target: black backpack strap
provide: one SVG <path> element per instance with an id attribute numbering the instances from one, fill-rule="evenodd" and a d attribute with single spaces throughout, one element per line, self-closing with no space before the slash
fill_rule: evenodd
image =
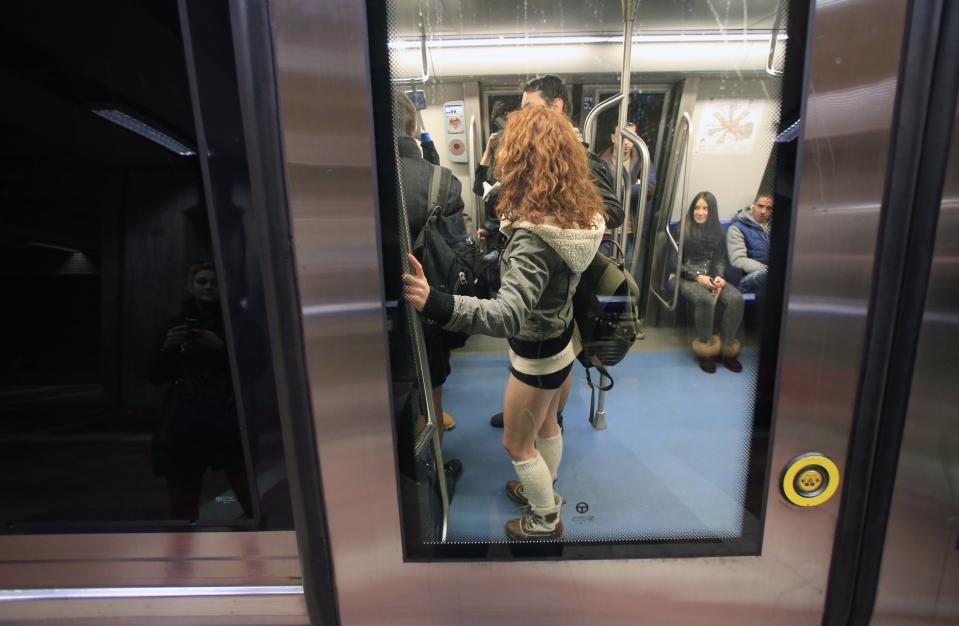
<path id="1" fill-rule="evenodd" d="M 431 165 L 429 207 L 431 211 L 439 209 L 441 214 L 450 192 L 452 177 L 452 173 L 449 169 L 435 165 Z"/>
<path id="2" fill-rule="evenodd" d="M 601 375 L 600 380 L 601 384 L 603 377 L 609 379 L 609 384 L 605 386 L 598 384 L 594 384 L 591 379 L 590 372 L 590 367 L 586 368 L 587 383 L 591 390 L 591 397 L 589 415 L 589 421 L 592 422 L 595 417 L 596 390 L 607 391 L 613 388 L 614 382 L 606 367 L 604 366 L 596 355 L 592 355 L 590 359 L 591 367 L 595 367 Z"/>

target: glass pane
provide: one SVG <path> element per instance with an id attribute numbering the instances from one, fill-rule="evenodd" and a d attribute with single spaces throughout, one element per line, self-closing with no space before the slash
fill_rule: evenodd
<path id="1" fill-rule="evenodd" d="M 93 5 L 61 5 L 55 22 L 44 7 L 29 5 L 3 9 L 2 21 L 7 62 L 3 108 L 3 176 L 0 185 L 0 270 L 10 296 L 1 316 L 8 331 L 0 364 L 0 521 L 9 533 L 143 530 L 292 528 L 291 516 L 269 364 L 244 376 L 237 344 L 258 346 L 258 360 L 268 348 L 263 327 L 255 318 L 256 291 L 243 293 L 215 259 L 210 212 L 204 196 L 177 3 L 106 2 Z M 247 402 L 251 388 L 273 406 Z M 230 255 L 237 245 L 220 242 Z"/>
<path id="2" fill-rule="evenodd" d="M 640 2 L 633 32 L 630 97 L 625 102 L 626 129 L 639 137 L 618 138 L 619 106 L 601 112 L 601 104 L 620 92 L 624 26 L 620 3 L 482 3 L 447 5 L 391 0 L 387 49 L 392 85 L 373 94 L 381 106 L 392 105 L 394 160 L 378 166 L 396 168 L 396 189 L 381 189 L 381 215 L 406 557 L 411 559 L 563 556 L 569 558 L 758 554 L 761 548 L 771 412 L 786 254 L 794 159 L 775 142 L 791 142 L 781 110 L 798 110 L 796 96 L 783 97 L 785 54 L 802 56 L 802 40 L 786 38 L 786 25 L 801 23 L 804 9 L 765 0 L 716 9 L 710 2 Z M 404 301 L 401 280 L 406 249 L 413 249 L 426 271 L 413 308 Z M 570 217 L 599 206 L 604 209 L 602 244 L 596 228 Z M 600 288 L 595 268 L 608 268 L 618 279 Z"/>

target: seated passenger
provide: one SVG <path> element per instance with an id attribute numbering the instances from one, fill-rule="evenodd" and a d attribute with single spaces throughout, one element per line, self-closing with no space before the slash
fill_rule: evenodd
<path id="1" fill-rule="evenodd" d="M 765 293 L 773 203 L 773 194 L 761 192 L 756 197 L 751 206 L 740 209 L 729 226 L 726 237 L 728 255 L 730 263 L 745 273 L 738 286 L 742 292 L 755 293 L 761 298 Z"/>
<path id="2" fill-rule="evenodd" d="M 717 368 L 713 358 L 719 358 L 728 369 L 734 372 L 741 372 L 742 366 L 737 358 L 741 348 L 741 342 L 737 339 L 744 308 L 742 294 L 736 287 L 726 282 L 723 277 L 725 266 L 725 239 L 718 215 L 718 206 L 715 196 L 709 192 L 700 192 L 693 200 L 685 217 L 685 231 L 680 266 L 679 288 L 693 314 L 696 336 L 691 345 L 702 370 L 713 374 Z M 720 335 L 713 335 L 714 319 L 717 304 L 721 310 Z"/>
<path id="3" fill-rule="evenodd" d="M 415 240 L 430 211 L 430 182 L 433 168 L 440 170 L 440 166 L 429 163 L 423 156 L 415 140 L 417 121 L 416 108 L 405 94 L 396 94 L 395 107 L 405 134 L 397 138 L 401 174 L 403 178 L 403 192 L 408 215 L 411 239 Z M 446 334 L 436 326 L 428 325 L 424 327 L 424 340 L 426 345 L 435 407 L 437 415 L 442 415 L 443 430 L 449 430 L 455 427 L 455 420 L 442 409 L 442 386 L 450 372 L 450 354 Z M 463 201 L 461 197 L 461 183 L 453 175 L 447 197 L 443 201 L 442 215 L 462 220 Z M 439 170 L 433 175 L 439 176 Z"/>
<path id="4" fill-rule="evenodd" d="M 506 482 L 507 496 L 530 507 L 521 518 L 508 521 L 505 534 L 516 540 L 558 540 L 564 535 L 560 512 L 563 499 L 553 491 L 563 450 L 563 438 L 556 416 L 572 382 L 571 371 L 574 360 L 572 298 L 581 275 L 595 256 L 604 232 L 605 217 L 601 198 L 590 181 L 588 159 L 571 124 L 561 112 L 537 105 L 511 113 L 495 154 L 496 176 L 500 183 L 498 211 L 502 230 L 510 237 L 501 257 L 502 285 L 495 299 L 486 300 L 443 293 L 430 288 L 421 266 L 412 255 L 408 259 L 416 275 L 403 275 L 405 297 L 428 318 L 450 330 L 509 338 L 510 372 L 505 389 L 503 444 L 511 457 L 518 479 Z"/>

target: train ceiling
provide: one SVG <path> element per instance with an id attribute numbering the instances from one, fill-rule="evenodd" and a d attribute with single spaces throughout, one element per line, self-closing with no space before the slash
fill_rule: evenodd
<path id="1" fill-rule="evenodd" d="M 534 35 L 609 35 L 623 32 L 622 6 L 618 0 L 391 0 L 393 24 L 391 39 L 420 37 L 420 15 L 424 16 L 427 38 Z M 640 0 L 635 26 L 639 33 L 709 33 L 752 30 L 771 30 L 780 3 L 776 0 Z"/>

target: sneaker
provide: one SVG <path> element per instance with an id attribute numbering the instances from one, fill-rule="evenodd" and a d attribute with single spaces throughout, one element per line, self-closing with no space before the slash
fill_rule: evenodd
<path id="1" fill-rule="evenodd" d="M 442 418 L 442 427 L 445 432 L 451 430 L 456 427 L 456 422 L 451 415 L 444 411 Z"/>
<path id="2" fill-rule="evenodd" d="M 515 479 L 507 482 L 505 486 L 505 491 L 508 497 L 515 502 L 522 505 L 528 506 L 529 503 L 524 491 L 521 481 Z M 562 502 L 564 505 L 567 501 L 563 497 Z M 555 485 L 556 481 L 554 479 L 553 484 Z"/>
<path id="3" fill-rule="evenodd" d="M 539 516 L 531 513 L 523 515 L 521 518 L 510 520 L 506 523 L 505 532 L 509 538 L 516 541 L 554 541 L 562 539 L 564 532 L 563 525 L 558 512 L 543 516 Z"/>

